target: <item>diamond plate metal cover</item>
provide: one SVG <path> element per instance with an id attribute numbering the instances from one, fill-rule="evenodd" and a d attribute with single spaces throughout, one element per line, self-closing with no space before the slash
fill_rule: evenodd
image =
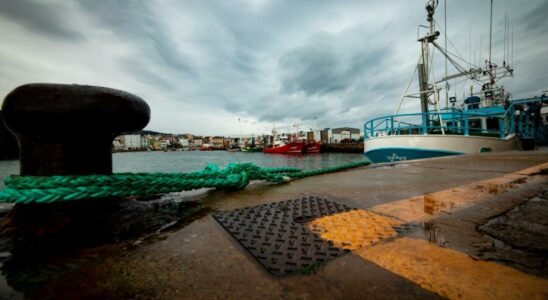
<path id="1" fill-rule="evenodd" d="M 249 252 L 254 256 L 259 263 L 265 267 L 270 274 L 278 276 L 301 272 L 350 251 L 335 247 L 331 241 L 324 240 L 318 235 L 307 228 L 306 223 L 320 217 L 355 210 L 343 204 L 318 197 L 311 196 L 298 199 L 287 200 L 279 202 L 215 213 L 214 218 Z"/>

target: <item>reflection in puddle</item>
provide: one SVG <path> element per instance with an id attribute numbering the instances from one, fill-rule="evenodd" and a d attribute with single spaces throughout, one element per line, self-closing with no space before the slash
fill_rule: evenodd
<path id="1" fill-rule="evenodd" d="M 435 244 L 442 247 L 449 247 L 450 245 L 449 241 L 446 240 L 442 233 L 440 229 L 437 225 L 435 221 L 428 221 L 423 223 L 422 222 L 423 233 L 425 237 L 430 243 Z"/>
<path id="2" fill-rule="evenodd" d="M 506 176 L 482 181 L 449 189 L 425 194 L 424 196 L 418 196 L 394 202 L 373 206 L 370 210 L 384 215 L 393 217 L 408 222 L 415 222 L 426 221 L 430 219 L 434 216 L 441 213 L 451 213 L 458 209 L 472 205 L 476 202 L 484 200 L 497 194 L 519 186 L 527 181 L 527 177 L 521 176 L 517 177 L 514 173 Z"/>
<path id="3" fill-rule="evenodd" d="M 439 199 L 439 196 L 435 196 L 434 194 L 428 194 L 424 195 L 424 212 L 430 215 L 433 215 L 441 213 L 441 212 L 450 213 L 453 209 L 455 205 L 456 204 L 452 201 L 448 200 L 449 201 L 444 201 Z"/>

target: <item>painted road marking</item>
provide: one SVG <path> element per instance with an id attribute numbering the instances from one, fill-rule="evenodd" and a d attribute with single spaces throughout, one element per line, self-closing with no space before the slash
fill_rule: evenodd
<path id="1" fill-rule="evenodd" d="M 485 180 L 441 191 L 431 193 L 385 204 L 374 206 L 370 210 L 384 215 L 393 217 L 406 222 L 424 222 L 432 219 L 438 214 L 444 212 L 449 212 L 469 206 L 476 202 L 485 200 L 491 197 L 495 194 L 504 192 L 519 184 L 523 183 L 527 180 L 526 176 L 540 172 L 540 170 L 548 168 L 548 163 L 538 165 L 497 178 Z"/>
<path id="2" fill-rule="evenodd" d="M 447 248 L 442 248 L 421 240 L 406 238 L 400 238 L 393 242 L 355 250 L 354 253 L 367 260 L 371 261 L 388 270 L 414 282 L 423 288 L 434 292 L 451 299 L 548 299 L 548 280 L 529 275 L 509 267 L 486 261 L 475 260 L 464 254 Z"/>
<path id="3" fill-rule="evenodd" d="M 324 239 L 332 241 L 336 247 L 346 249 L 354 250 L 362 247 L 371 245 L 385 239 L 398 236 L 398 234 L 394 227 L 400 225 L 400 221 L 364 210 L 355 210 L 327 216 L 313 220 L 309 225 L 309 229 L 321 236 Z"/>

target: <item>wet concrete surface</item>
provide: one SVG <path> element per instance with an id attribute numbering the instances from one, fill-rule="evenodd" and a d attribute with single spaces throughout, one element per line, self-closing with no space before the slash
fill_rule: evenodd
<path id="1" fill-rule="evenodd" d="M 430 242 L 434 245 L 453 250 L 479 261 L 487 260 L 519 271 L 522 277 L 546 278 L 546 260 L 532 259 L 545 245 L 546 240 L 532 243 L 518 244 L 522 239 L 542 239 L 543 235 L 519 235 L 503 234 L 504 238 L 496 235 L 518 224 L 523 229 L 528 218 L 544 218 L 547 206 L 538 207 L 536 197 L 544 197 L 548 184 L 548 176 L 522 170 L 548 162 L 548 149 L 533 152 L 489 153 L 369 167 L 338 173 L 307 178 L 280 185 L 254 183 L 241 191 L 206 191 L 188 196 L 184 193 L 175 196 L 198 202 L 213 211 L 234 209 L 312 195 L 328 198 L 355 208 L 370 211 L 413 225 L 416 230 L 405 234 L 407 238 Z M 66 268 L 50 280 L 25 291 L 25 296 L 32 299 L 116 298 L 163 299 L 235 299 L 239 298 L 262 299 L 434 299 L 453 295 L 414 281 L 413 276 L 391 271 L 361 254 L 366 248 L 339 257 L 322 266 L 313 274 L 302 274 L 279 278 L 270 275 L 208 214 L 180 229 L 158 234 L 146 239 L 136 239 L 94 248 L 71 254 L 63 263 L 74 261 L 74 268 Z M 395 209 L 382 207 L 397 202 L 404 203 L 410 210 L 400 217 Z M 452 192 L 456 200 L 436 202 L 436 197 L 449 198 Z M 459 202 L 459 195 L 465 195 L 473 200 Z M 394 241 L 393 237 L 378 244 L 383 245 Z M 531 209 L 539 214 L 528 214 Z"/>
<path id="2" fill-rule="evenodd" d="M 523 184 L 493 195 L 487 201 L 480 201 L 472 206 L 448 213 L 441 214 L 435 218 L 421 223 L 423 230 L 414 232 L 411 236 L 427 240 L 432 243 L 444 247 L 451 248 L 466 254 L 475 259 L 494 261 L 543 278 L 548 278 L 548 251 L 541 249 L 546 246 L 546 217 L 548 210 L 543 201 L 537 206 L 538 197 L 544 197 L 548 188 L 548 181 L 546 176 L 535 176 L 529 180 L 528 184 Z M 534 206 L 535 211 L 529 214 L 530 210 Z"/>
<path id="3" fill-rule="evenodd" d="M 519 248 L 530 249 L 536 251 L 548 253 L 548 192 L 544 192 L 507 212 L 500 216 L 492 219 L 487 223 L 478 229 L 514 247 Z"/>

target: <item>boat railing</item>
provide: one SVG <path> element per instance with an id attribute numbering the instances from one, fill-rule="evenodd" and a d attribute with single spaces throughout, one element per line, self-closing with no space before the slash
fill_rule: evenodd
<path id="1" fill-rule="evenodd" d="M 505 117 L 497 117 L 489 116 L 489 118 L 498 118 L 498 128 L 494 129 L 489 129 L 481 126 L 481 122 L 469 122 L 473 119 L 477 119 L 488 116 L 481 114 L 477 114 L 472 112 L 457 110 L 446 110 L 444 111 L 436 112 L 405 114 L 400 114 L 384 116 L 373 119 L 364 124 L 364 134 L 365 138 L 395 135 L 427 135 L 431 134 L 462 135 L 477 135 L 497 137 L 503 138 L 512 133 L 513 126 L 507 126 L 507 121 Z"/>
<path id="2" fill-rule="evenodd" d="M 447 135 L 482 136 L 498 137 L 503 139 L 515 134 L 521 137 L 538 137 L 539 135 L 538 117 L 535 113 L 534 108 L 540 109 L 543 104 L 548 104 L 548 96 L 543 96 L 511 101 L 506 107 L 501 114 L 495 115 L 476 112 L 472 110 L 462 110 L 454 108 L 445 109 L 438 112 L 387 115 L 370 120 L 364 124 L 364 139 L 381 136 L 402 135 L 426 135 L 433 134 L 438 135 L 443 134 Z M 487 126 L 487 119 L 496 120 Z"/>

